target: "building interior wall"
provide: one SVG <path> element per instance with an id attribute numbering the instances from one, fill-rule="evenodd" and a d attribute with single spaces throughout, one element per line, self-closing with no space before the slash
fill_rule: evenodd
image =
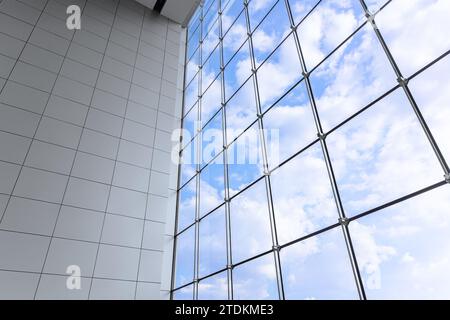
<path id="1" fill-rule="evenodd" d="M 171 132 L 180 122 L 184 55 L 185 31 L 180 26 L 132 0 L 2 0 L 0 7 L 0 299 L 169 299 L 171 270 L 173 222 L 176 194 L 177 166 L 171 163 Z M 67 5 L 77 4 L 82 10 L 80 30 L 72 31 L 66 27 Z M 69 290 L 67 284 L 71 265 L 80 266 L 82 288 Z"/>

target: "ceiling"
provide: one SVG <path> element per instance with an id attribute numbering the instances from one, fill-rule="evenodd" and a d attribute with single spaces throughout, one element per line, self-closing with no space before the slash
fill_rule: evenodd
<path id="1" fill-rule="evenodd" d="M 184 26 L 186 26 L 195 10 L 201 1 L 202 0 L 166 0 L 166 1 L 161 11 L 162 15 Z M 138 2 L 152 9 L 154 9 L 157 0 L 135 0 Z"/>

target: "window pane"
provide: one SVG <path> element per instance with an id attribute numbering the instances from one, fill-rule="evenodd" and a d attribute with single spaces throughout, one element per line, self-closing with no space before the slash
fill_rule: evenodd
<path id="1" fill-rule="evenodd" d="M 220 72 L 220 48 L 218 45 L 211 53 L 207 58 L 202 68 L 202 92 L 205 92 L 213 81 L 217 79 Z M 220 84 L 217 87 L 219 94 L 220 92 Z"/>
<path id="2" fill-rule="evenodd" d="M 251 261 L 233 269 L 233 291 L 234 299 L 239 300 L 274 300 L 279 299 L 276 278 L 276 273 L 273 254 L 271 253 L 259 258 Z"/>
<path id="3" fill-rule="evenodd" d="M 222 203 L 223 203 L 225 195 L 224 194 L 224 168 L 223 164 L 216 164 L 212 163 L 203 168 L 200 174 L 200 217 L 208 213 Z"/>
<path id="4" fill-rule="evenodd" d="M 256 120 L 257 116 L 257 109 L 255 97 L 254 87 L 252 79 L 249 79 L 237 93 L 227 102 L 226 107 L 227 129 L 227 142 L 230 143 Z"/>
<path id="5" fill-rule="evenodd" d="M 256 123 L 227 148 L 228 171 L 229 183 L 229 191 L 231 196 L 235 194 L 263 175 L 262 153 L 260 141 L 260 134 L 257 123 Z"/>
<path id="6" fill-rule="evenodd" d="M 303 299 L 313 300 L 348 299 L 358 299 L 358 293 L 344 239 L 342 229 L 339 227 L 315 237 L 314 237 L 290 246 L 281 250 L 281 261 L 284 283 L 284 287 L 286 298 L 298 300 Z"/>
<path id="7" fill-rule="evenodd" d="M 350 216 L 380 205 L 440 181 L 443 175 L 440 166 L 408 101 L 402 90 L 398 90 L 393 93 L 330 135 L 327 139 L 344 207 Z"/>
<path id="8" fill-rule="evenodd" d="M 246 190 L 231 201 L 230 205 L 231 217 L 232 243 L 232 248 L 233 262 L 236 263 L 266 251 L 272 248 L 270 224 L 270 219 L 268 209 L 268 203 L 264 180 L 261 180 L 250 188 Z"/>
<path id="9" fill-rule="evenodd" d="M 271 8 L 275 1 L 252 1 L 249 5 L 249 12 L 251 25 L 253 33 L 252 35 L 253 45 L 257 59 L 264 59 L 282 40 L 291 31 L 290 24 L 284 0 L 278 0 L 273 8 Z M 268 14 L 261 22 L 261 15 L 265 15 Z M 257 23 L 260 23 L 256 29 Z M 270 13 L 267 12 L 271 9 Z"/>
<path id="10" fill-rule="evenodd" d="M 248 45 L 243 44 L 247 39 L 247 29 L 246 25 L 245 14 L 242 12 L 237 19 L 226 33 L 224 32 L 223 47 L 224 63 L 227 64 L 235 53 L 240 49 L 238 48 L 244 47 L 248 52 Z M 224 21 L 226 20 L 224 17 Z"/>
<path id="11" fill-rule="evenodd" d="M 199 271 L 201 277 L 206 276 L 221 269 L 225 268 L 227 263 L 226 240 L 225 210 L 223 206 L 218 209 L 201 220 L 199 225 L 200 237 L 200 248 Z"/>
<path id="12" fill-rule="evenodd" d="M 317 138 L 317 131 L 307 92 L 304 83 L 302 82 L 264 115 L 263 121 L 265 132 L 266 146 L 270 170 L 274 168 L 280 163 L 293 155 L 312 142 Z"/>
<path id="13" fill-rule="evenodd" d="M 382 10 L 376 17 L 376 22 L 396 61 L 402 72 L 405 76 L 409 76 L 420 68 L 450 49 L 450 38 L 447 32 L 442 32 L 447 29 L 450 9 L 450 1 L 434 1 L 420 0 L 416 1 L 404 0 L 393 1 Z M 399 21 L 404 21 L 404 23 L 399 23 Z"/>
<path id="14" fill-rule="evenodd" d="M 291 35 L 258 70 L 257 74 L 262 111 L 264 111 L 288 90 L 292 86 L 303 77 L 301 67 L 293 37 Z"/>
<path id="15" fill-rule="evenodd" d="M 184 146 L 191 142 L 194 137 L 197 133 L 198 127 L 199 129 L 198 116 L 198 105 L 197 102 L 185 116 L 183 120 L 183 129 L 188 131 L 184 134 L 183 138 L 183 142 L 182 145 Z"/>
<path id="16" fill-rule="evenodd" d="M 208 278 L 203 280 L 199 283 L 198 290 L 198 296 L 199 300 L 228 300 L 228 289 L 227 276 L 226 271 L 217 275 Z"/>
<path id="17" fill-rule="evenodd" d="M 194 222 L 195 218 L 196 196 L 196 178 L 194 178 L 179 191 L 178 227 L 178 231 L 181 231 L 188 226 Z"/>
<path id="18" fill-rule="evenodd" d="M 220 77 L 213 82 L 203 95 L 201 102 L 202 102 L 201 111 L 202 126 L 204 126 L 210 119 L 221 107 L 221 88 Z"/>
<path id="19" fill-rule="evenodd" d="M 194 273 L 194 255 L 195 235 L 195 231 L 194 226 L 177 236 L 176 262 L 175 283 L 176 288 L 193 281 Z"/>
<path id="20" fill-rule="evenodd" d="M 326 166 L 320 144 L 316 143 L 315 145 L 278 169 L 272 173 L 271 178 L 272 194 L 277 228 L 278 240 L 282 244 L 292 241 L 318 230 L 338 222 L 338 214 L 334 200 L 330 183 L 327 172 Z"/>
<path id="21" fill-rule="evenodd" d="M 313 8 L 316 4 L 320 2 L 319 0 L 289 0 L 290 6 L 293 16 L 294 19 L 294 23 L 297 25 L 304 20 L 307 15 Z"/>
<path id="22" fill-rule="evenodd" d="M 450 282 L 448 251 L 450 244 L 450 218 L 448 211 L 450 204 L 450 189 L 445 186 L 379 212 L 374 213 L 355 222 L 351 222 L 349 226 L 362 276 L 364 280 L 366 292 L 369 299 L 450 299 L 450 293 L 448 289 Z"/>
<path id="23" fill-rule="evenodd" d="M 444 60 L 442 60 L 427 70 L 416 78 L 409 82 L 409 86 L 436 140 L 448 163 L 450 160 L 450 128 L 448 120 L 450 117 L 450 78 L 446 70 L 450 70 L 450 57 L 447 56 Z"/>
<path id="24" fill-rule="evenodd" d="M 329 0 L 321 2 L 309 16 L 299 25 L 298 32 L 303 52 L 308 70 L 310 70 L 318 64 L 325 56 L 331 52 L 341 43 L 355 31 L 359 25 L 363 22 L 364 14 L 359 0 L 339 1 L 332 1 Z"/>
<path id="25" fill-rule="evenodd" d="M 225 96 L 227 100 L 236 92 L 239 88 L 251 75 L 252 69 L 251 62 L 248 50 L 249 50 L 247 40 L 236 54 L 226 66 L 224 71 L 225 85 Z"/>
<path id="26" fill-rule="evenodd" d="M 243 1 L 239 0 L 229 0 L 223 8 L 222 22 L 223 26 L 223 34 L 227 33 L 232 25 L 238 18 L 240 19 L 244 18 L 244 23 L 240 22 L 240 26 L 245 26 L 245 17 L 242 12 L 243 12 L 244 7 L 243 5 Z M 221 2 L 225 3 L 225 1 Z"/>
<path id="27" fill-rule="evenodd" d="M 208 4 L 209 3 L 205 4 L 204 8 L 203 29 L 203 37 L 205 37 L 213 27 L 213 24 L 217 21 L 218 15 L 218 2 L 217 0 L 213 0 L 213 2 Z"/>
<path id="28" fill-rule="evenodd" d="M 185 90 L 185 108 L 186 112 L 188 112 L 198 100 L 198 89 L 199 85 L 198 78 L 198 74 L 197 74 L 190 83 Z"/>
<path id="29" fill-rule="evenodd" d="M 186 287 L 185 287 L 174 292 L 173 295 L 174 300 L 192 300 L 193 298 L 193 286 L 191 285 Z"/>
<path id="30" fill-rule="evenodd" d="M 371 25 L 367 25 L 345 43 L 345 47 L 334 54 L 316 70 L 310 76 L 318 110 L 324 130 L 329 130 L 398 84 L 395 75 L 383 50 L 379 43 Z"/>

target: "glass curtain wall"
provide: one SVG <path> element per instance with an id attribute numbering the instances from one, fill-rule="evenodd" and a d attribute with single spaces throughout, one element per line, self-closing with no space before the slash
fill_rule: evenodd
<path id="1" fill-rule="evenodd" d="M 205 0 L 188 25 L 181 159 L 177 217 L 173 292 L 173 299 L 333 299 L 450 298 L 450 231 L 450 190 L 449 186 L 450 130 L 450 38 L 446 33 L 450 4 L 447 0 L 321 0 Z M 253 140 L 245 149 L 236 149 L 240 142 Z M 235 160 L 244 153 L 244 161 Z M 274 140 L 278 148 L 270 148 Z"/>

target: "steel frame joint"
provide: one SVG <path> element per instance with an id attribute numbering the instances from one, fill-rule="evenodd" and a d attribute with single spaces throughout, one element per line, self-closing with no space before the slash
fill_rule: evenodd
<path id="1" fill-rule="evenodd" d="M 348 218 L 346 217 L 342 217 L 344 218 L 339 218 L 339 220 L 338 220 L 342 227 L 343 226 L 348 226 L 350 222 Z"/>
<path id="2" fill-rule="evenodd" d="M 408 85 L 409 81 L 409 79 L 403 77 L 399 77 L 397 80 L 397 81 L 400 85 L 402 87 L 406 87 Z"/>
<path id="3" fill-rule="evenodd" d="M 326 139 L 327 135 L 324 133 L 318 133 L 317 135 L 320 140 L 323 141 Z"/>
<path id="4" fill-rule="evenodd" d="M 275 252 L 280 252 L 281 251 L 281 247 L 278 245 L 274 245 L 273 247 L 272 245 L 272 250 Z"/>
<path id="5" fill-rule="evenodd" d="M 445 178 L 446 183 L 450 184 L 450 173 L 446 173 L 448 174 L 445 174 L 444 178 Z"/>

